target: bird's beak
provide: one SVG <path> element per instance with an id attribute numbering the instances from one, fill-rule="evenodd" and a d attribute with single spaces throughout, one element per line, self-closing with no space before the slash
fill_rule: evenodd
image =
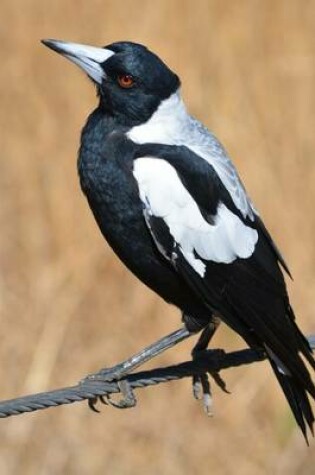
<path id="1" fill-rule="evenodd" d="M 86 72 L 90 78 L 100 85 L 105 76 L 105 73 L 102 64 L 115 53 L 108 49 L 73 43 L 50 39 L 43 39 L 42 43 L 56 52 L 61 54 L 76 64 Z"/>

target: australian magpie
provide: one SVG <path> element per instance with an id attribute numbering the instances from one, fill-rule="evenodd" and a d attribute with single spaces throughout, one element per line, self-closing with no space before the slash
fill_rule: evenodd
<path id="1" fill-rule="evenodd" d="M 99 101 L 97 108 L 90 114 L 82 132 L 78 161 L 78 168 L 81 185 L 101 232 L 120 259 L 138 278 L 168 302 L 177 306 L 182 312 L 185 327 L 162 339 L 111 370 L 103 370 L 94 376 L 105 380 L 120 379 L 145 361 L 198 331 L 202 332 L 196 351 L 206 347 L 220 320 L 224 322 L 244 338 L 249 346 L 264 349 L 302 433 L 307 437 L 307 426 L 313 432 L 314 417 L 309 398 L 315 399 L 315 388 L 305 361 L 315 370 L 315 362 L 308 342 L 297 326 L 287 292 L 282 270 L 290 274 L 285 262 L 247 194 L 235 168 L 222 145 L 206 127 L 188 113 L 181 97 L 179 78 L 156 55 L 140 44 L 128 42 L 117 42 L 101 48 L 54 40 L 43 40 L 44 44 L 80 66 L 96 85 Z M 204 378 L 194 382 L 204 384 Z"/>

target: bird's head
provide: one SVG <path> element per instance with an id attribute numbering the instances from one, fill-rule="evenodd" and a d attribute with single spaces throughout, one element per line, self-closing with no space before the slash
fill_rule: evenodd
<path id="1" fill-rule="evenodd" d="M 177 75 L 170 70 L 157 56 L 142 45 L 130 42 L 117 42 L 101 48 L 49 39 L 42 41 L 45 45 L 72 61 L 83 69 L 96 85 L 100 99 L 100 105 L 104 112 L 116 117 L 118 121 L 125 125 L 133 126 L 144 122 L 150 118 L 163 100 L 167 98 L 179 88 L 180 82 Z"/>

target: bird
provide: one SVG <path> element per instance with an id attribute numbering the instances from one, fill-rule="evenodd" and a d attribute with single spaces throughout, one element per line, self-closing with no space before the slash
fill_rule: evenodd
<path id="1" fill-rule="evenodd" d="M 125 398 L 119 407 L 131 406 L 134 401 L 123 377 L 141 364 L 192 335 L 202 332 L 192 356 L 206 349 L 221 321 L 238 333 L 250 347 L 263 350 L 286 398 L 295 419 L 307 442 L 309 431 L 313 434 L 314 416 L 310 400 L 315 398 L 315 386 L 310 372 L 315 370 L 315 362 L 310 345 L 298 326 L 288 295 L 284 274 L 291 276 L 289 268 L 248 195 L 236 169 L 223 146 L 211 131 L 189 113 L 182 98 L 180 78 L 156 54 L 143 45 L 128 41 L 118 41 L 104 47 L 98 47 L 51 39 L 41 40 L 45 45 L 77 65 L 86 73 L 96 87 L 98 103 L 83 127 L 78 157 L 78 170 L 81 187 L 101 232 L 118 257 L 134 275 L 167 302 L 181 310 L 183 326 L 120 364 L 90 376 L 107 381 L 118 380 Z M 194 379 L 195 388 L 202 388 L 206 397 L 206 375 L 200 375 Z"/>

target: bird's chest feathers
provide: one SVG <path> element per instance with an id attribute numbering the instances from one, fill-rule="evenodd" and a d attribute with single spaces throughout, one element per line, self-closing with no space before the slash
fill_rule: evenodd
<path id="1" fill-rule="evenodd" d="M 118 220 L 119 216 L 128 217 L 138 201 L 139 210 L 141 207 L 138 197 L 137 186 L 132 174 L 134 147 L 124 134 L 119 132 L 111 132 L 94 146 L 84 135 L 79 154 L 78 168 L 80 177 L 81 187 L 87 198 L 94 214 L 99 221 L 105 213 L 107 220 Z"/>

